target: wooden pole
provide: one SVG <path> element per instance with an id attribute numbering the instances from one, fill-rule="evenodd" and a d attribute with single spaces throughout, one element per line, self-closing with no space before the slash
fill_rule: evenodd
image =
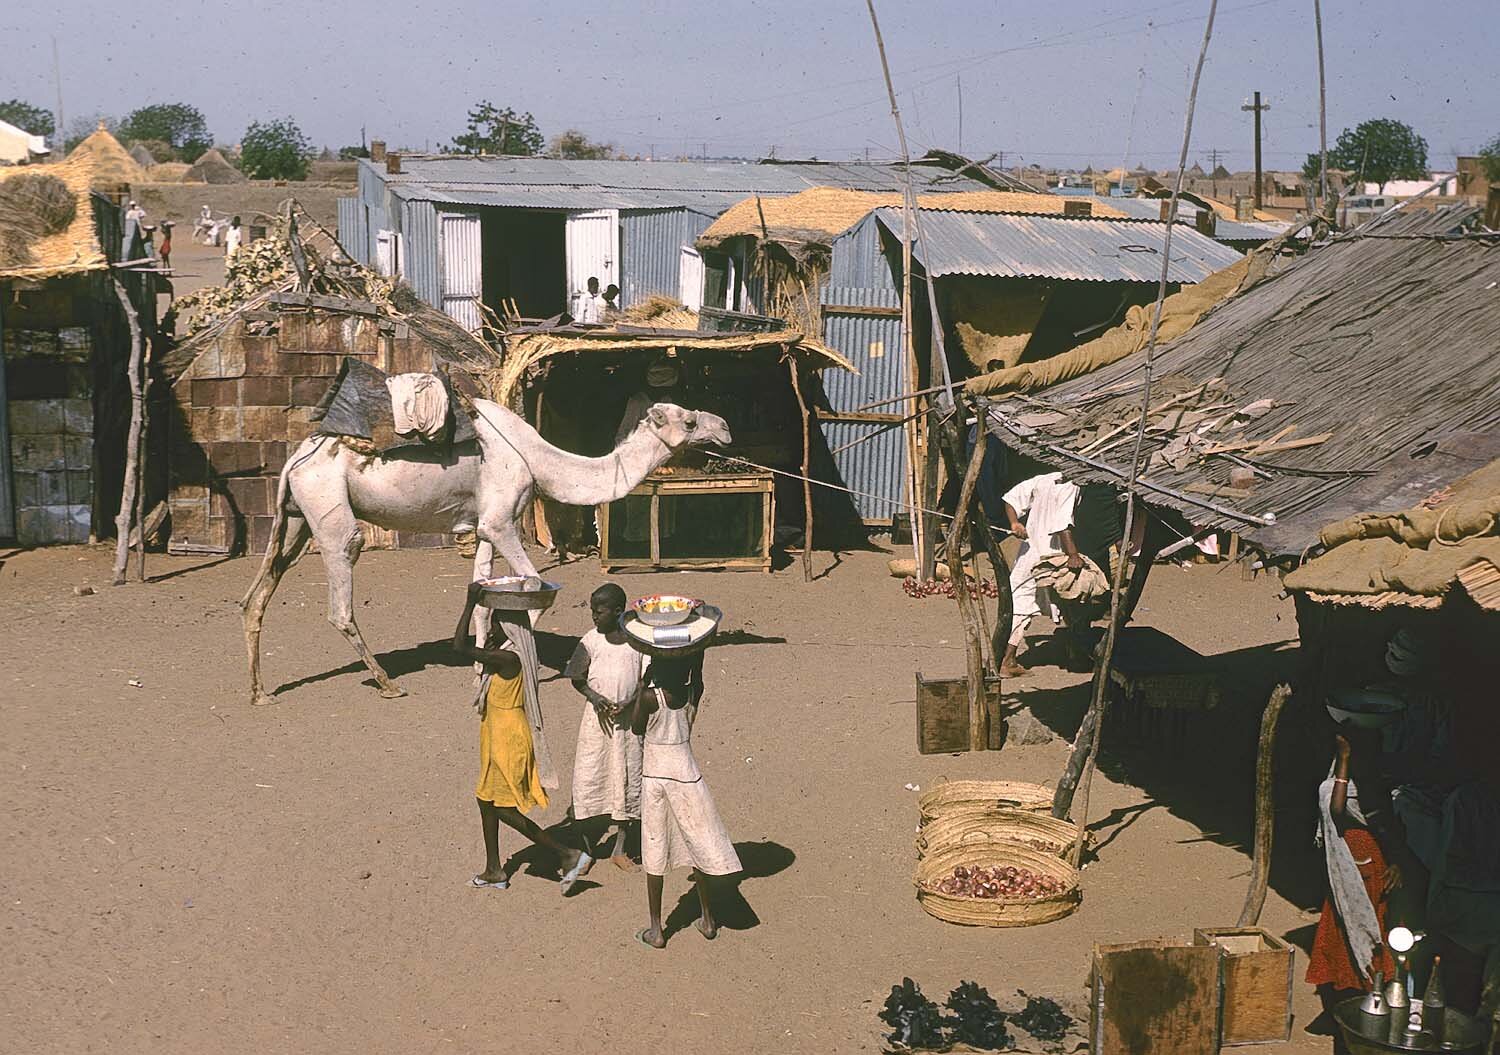
<path id="1" fill-rule="evenodd" d="M 954 442 L 958 431 L 950 422 L 942 426 L 942 435 L 955 468 L 963 466 L 962 483 L 954 517 L 950 523 L 945 548 L 949 556 L 950 577 L 963 625 L 967 663 L 967 683 L 969 707 L 969 749 L 975 751 L 987 749 L 989 729 L 984 664 L 979 625 L 974 609 L 975 600 L 970 594 L 970 585 L 962 559 L 957 559 L 964 531 L 969 525 L 969 516 L 975 493 L 981 462 L 977 457 L 964 462 L 961 444 Z"/>
<path id="2" fill-rule="evenodd" d="M 801 415 L 802 453 L 802 481 L 805 521 L 802 561 L 805 582 L 812 581 L 812 555 L 814 519 L 810 474 L 810 415 L 800 384 L 798 360 L 796 354 L 783 345 L 787 358 L 793 391 L 798 403 Z"/>
<path id="3" fill-rule="evenodd" d="M 1253 851 L 1251 880 L 1237 926 L 1248 927 L 1257 925 L 1264 905 L 1268 884 L 1274 833 L 1273 790 L 1274 765 L 1273 761 L 1276 727 L 1283 707 L 1291 692 L 1289 685 L 1281 684 L 1273 690 L 1262 717 L 1258 751 Z"/>
<path id="4" fill-rule="evenodd" d="M 131 395 L 131 410 L 120 508 L 115 520 L 117 536 L 113 584 L 125 584 L 129 557 L 131 519 L 138 514 L 139 469 L 144 413 L 143 370 L 143 341 L 138 315 L 119 276 L 112 276 L 114 290 L 127 320 L 131 336 L 131 352 L 126 366 Z"/>

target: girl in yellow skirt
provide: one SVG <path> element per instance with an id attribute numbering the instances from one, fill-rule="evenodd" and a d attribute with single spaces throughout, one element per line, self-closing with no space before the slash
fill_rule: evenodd
<path id="1" fill-rule="evenodd" d="M 548 805 L 547 789 L 558 787 L 542 728 L 537 685 L 537 657 L 527 612 L 497 609 L 493 612 L 487 648 L 476 647 L 470 636 L 473 612 L 483 590 L 479 583 L 472 583 L 451 644 L 457 654 L 484 665 L 474 706 L 480 717 L 480 772 L 475 791 L 481 816 L 486 855 L 486 869 L 469 881 L 475 889 L 506 889 L 510 883 L 499 856 L 499 826 L 500 822 L 556 854 L 563 870 L 561 889 L 565 895 L 593 860 L 579 849 L 560 843 L 524 814 Z"/>

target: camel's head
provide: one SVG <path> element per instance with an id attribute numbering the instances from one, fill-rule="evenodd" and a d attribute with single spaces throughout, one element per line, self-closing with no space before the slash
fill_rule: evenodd
<path id="1" fill-rule="evenodd" d="M 700 447 L 713 445 L 726 446 L 731 442 L 731 435 L 726 421 L 717 415 L 704 411 L 689 410 L 671 403 L 655 403 L 648 411 L 645 423 L 670 450 L 676 450 L 686 446 Z"/>

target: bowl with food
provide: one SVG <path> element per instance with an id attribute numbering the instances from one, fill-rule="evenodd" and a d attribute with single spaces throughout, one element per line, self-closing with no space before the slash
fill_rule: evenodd
<path id="1" fill-rule="evenodd" d="M 639 599 L 632 605 L 632 609 L 641 622 L 653 627 L 674 626 L 687 622 L 702 604 L 699 600 L 679 595 L 659 594 L 646 596 Z"/>

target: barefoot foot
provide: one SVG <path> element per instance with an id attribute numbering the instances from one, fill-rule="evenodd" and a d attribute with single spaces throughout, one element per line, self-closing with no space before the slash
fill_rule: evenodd
<path id="1" fill-rule="evenodd" d="M 717 923 L 700 917 L 694 925 L 705 938 L 707 940 L 711 941 L 715 939 L 719 931 Z"/>
<path id="2" fill-rule="evenodd" d="M 1017 678 L 1029 675 L 1031 672 L 1028 668 L 1015 664 L 1003 665 L 998 668 L 997 672 L 1001 678 Z"/>
<path id="3" fill-rule="evenodd" d="M 638 943 L 654 949 L 664 949 L 666 945 L 666 938 L 653 926 L 636 931 L 634 937 Z"/>
<path id="4" fill-rule="evenodd" d="M 639 870 L 639 866 L 626 854 L 616 854 L 610 857 L 610 862 L 623 871 L 629 873 L 634 873 Z"/>

